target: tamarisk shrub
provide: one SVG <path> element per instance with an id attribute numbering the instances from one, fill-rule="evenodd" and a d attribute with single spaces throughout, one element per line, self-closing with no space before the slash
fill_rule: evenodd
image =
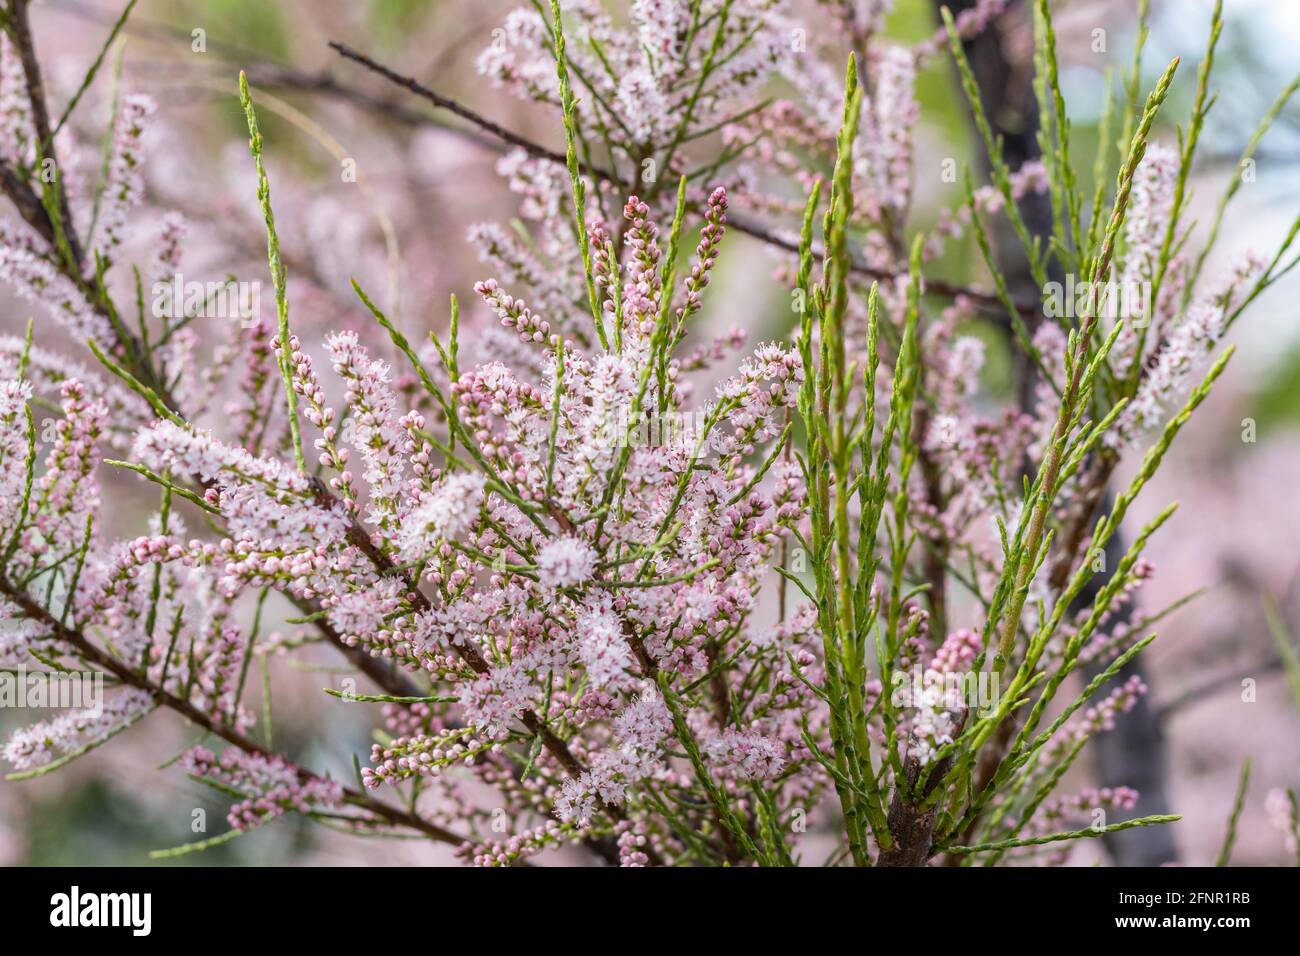
<path id="1" fill-rule="evenodd" d="M 246 375 L 229 415 L 205 415 L 214 384 L 198 380 L 185 319 L 131 314 L 105 282 L 143 198 L 144 132 L 156 109 L 144 96 L 121 98 L 100 197 L 40 179 L 40 161 L 61 146 L 23 52 L 32 49 L 24 3 L 10 21 L 0 63 L 6 191 L 25 223 L 0 232 L 0 276 L 92 350 L 106 374 L 20 339 L 0 343 L 0 652 L 6 665 L 104 672 L 116 686 L 100 712 L 74 712 L 18 730 L 3 749 L 18 778 L 48 773 L 163 708 L 206 731 L 179 768 L 234 797 L 225 841 L 292 811 L 360 836 L 399 833 L 450 844 L 463 862 L 510 866 L 556 848 L 618 865 L 790 865 L 808 861 L 808 832 L 831 836 L 833 864 L 1064 862 L 1073 840 L 1177 820 L 1166 814 L 1103 822 L 1135 805 L 1129 787 L 1056 792 L 1083 747 L 1147 690 L 1140 679 L 1102 690 L 1154 637 L 1142 619 L 1116 624 L 1151 571 L 1142 549 L 1174 508 L 1135 532 L 1091 601 L 1080 600 L 1130 507 L 1231 355 L 1210 356 L 1246 306 L 1292 263 L 1253 254 L 1206 283 L 1179 230 L 1222 17 L 1216 11 L 1190 123 L 1176 150 L 1153 139 L 1178 63 L 1147 94 L 1120 104 L 1122 134 L 1104 141 L 1090 204 L 1072 161 L 1048 4 L 1035 10 L 1045 162 L 1008 169 L 961 48 L 1004 4 L 984 3 L 916 49 L 874 43 L 850 58 L 842 86 L 827 52 L 790 45 L 800 29 L 777 0 L 636 1 L 625 26 L 588 1 L 517 11 L 478 65 L 491 80 L 559 115 L 565 156 L 521 143 L 502 163 L 534 242 L 486 222 L 468 237 L 500 276 L 473 285 L 496 326 L 462 348 L 459 309 L 419 347 L 353 282 L 375 325 L 307 341 L 296 329 L 253 96 L 240 76 L 275 301 L 275 324 L 254 318 L 225 360 Z M 375 708 L 377 744 L 346 784 L 275 752 L 243 699 L 254 658 L 297 649 L 263 635 L 263 610 L 272 591 L 300 610 L 294 621 L 377 686 L 377 694 L 331 693 Z M 948 43 L 990 157 L 994 177 L 926 235 L 909 229 L 917 65 Z M 743 351 L 743 329 L 697 341 L 728 231 L 738 228 L 771 244 L 799 312 L 789 336 Z M 1088 284 L 1149 282 L 1150 316 L 1111 316 L 1095 306 L 1038 321 L 1039 304 L 1014 300 L 991 255 L 986 218 L 1007 216 L 1046 295 L 1050 264 Z M 998 314 L 1035 373 L 1032 403 L 990 414 L 977 400 L 984 345 L 961 330 L 978 312 Z M 136 538 L 104 536 L 99 463 L 131 472 L 160 502 Z M 926 279 L 945 240 L 971 229 L 995 279 L 991 293 Z M 1055 215 L 1050 244 L 1031 238 L 1016 204 L 1030 191 L 1048 191 Z M 737 218 L 800 209 L 797 240 Z M 184 229 L 169 218 L 156 245 L 158 275 L 176 261 Z M 31 407 L 57 401 L 58 431 L 42 455 Z M 1124 454 L 1142 455 L 1130 482 L 1104 498 Z M 760 101 L 758 93 L 779 73 L 800 100 Z M 716 153 L 694 167 L 689 153 L 717 135 Z"/>

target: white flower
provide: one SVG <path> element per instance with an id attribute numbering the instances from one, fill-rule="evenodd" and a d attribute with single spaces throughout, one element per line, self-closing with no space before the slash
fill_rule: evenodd
<path id="1" fill-rule="evenodd" d="M 483 503 L 485 476 L 475 473 L 458 473 L 446 477 L 436 491 L 423 497 L 419 504 L 404 518 L 397 536 L 404 559 L 418 560 L 446 540 L 455 538 L 471 528 Z"/>
<path id="2" fill-rule="evenodd" d="M 539 553 L 538 564 L 540 582 L 545 588 L 554 589 L 578 585 L 590 580 L 594 573 L 596 554 L 585 541 L 574 537 L 561 537 L 547 544 Z"/>
<path id="3" fill-rule="evenodd" d="M 579 654 L 594 685 L 599 688 L 603 688 L 620 677 L 625 669 L 631 665 L 631 658 L 628 646 L 623 636 L 621 622 L 617 615 L 608 608 L 593 608 L 578 618 L 578 642 Z"/>

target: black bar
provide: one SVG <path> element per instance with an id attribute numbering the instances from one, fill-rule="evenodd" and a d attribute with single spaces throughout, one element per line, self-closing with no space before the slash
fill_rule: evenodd
<path id="1" fill-rule="evenodd" d="M 1071 946 L 1097 938 L 1163 940 L 1198 935 L 1218 946 L 1259 930 L 1277 939 L 1293 925 L 1297 885 L 1296 870 L 1181 868 L 1143 869 L 1057 868 L 875 870 L 591 870 L 531 868 L 496 873 L 463 869 L 155 867 L 133 868 L 0 870 L 0 893 L 10 938 L 103 939 L 131 946 L 146 940 L 203 947 L 229 939 L 290 939 L 296 944 L 379 944 L 399 952 L 407 943 L 428 950 L 455 943 L 468 926 L 508 935 L 511 945 L 586 940 L 595 944 L 608 931 L 603 948 L 640 924 L 643 946 L 676 946 L 703 933 L 734 946 L 749 937 L 770 953 L 779 938 L 815 945 L 843 934 L 865 948 L 910 938 L 935 944 L 958 935 L 972 944 L 1027 946 L 1052 941 Z M 117 926 L 69 926 L 75 886 L 79 922 L 117 915 Z M 118 894 L 148 894 L 148 934 L 144 935 L 144 898 Z"/>

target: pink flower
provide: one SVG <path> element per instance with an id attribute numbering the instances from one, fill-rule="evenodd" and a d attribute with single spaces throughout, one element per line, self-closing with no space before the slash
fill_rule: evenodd
<path id="1" fill-rule="evenodd" d="M 579 586 L 591 580 L 595 570 L 596 555 L 588 543 L 578 538 L 568 536 L 555 539 L 544 546 L 537 558 L 539 580 L 543 587 L 551 589 Z"/>
<path id="2" fill-rule="evenodd" d="M 129 690 L 106 701 L 98 708 L 72 711 L 44 722 L 34 724 L 13 732 L 4 749 L 4 757 L 17 771 L 32 770 L 46 765 L 57 759 L 70 756 L 83 749 L 102 742 L 123 726 L 132 723 L 154 708 L 154 703 L 149 693 L 137 690 Z"/>
<path id="3" fill-rule="evenodd" d="M 139 94 L 129 94 L 123 98 L 115 123 L 109 156 L 108 177 L 104 192 L 104 200 L 97 225 L 96 246 L 105 255 L 110 254 L 122 241 L 128 211 L 140 203 L 144 195 L 143 158 L 143 141 L 148 122 L 158 108 L 151 97 Z"/>
<path id="4" fill-rule="evenodd" d="M 778 776 L 785 765 L 785 760 L 780 743 L 753 730 L 742 731 L 730 726 L 720 735 L 706 742 L 704 752 L 710 764 L 721 770 L 732 773 L 742 779 L 753 780 L 767 780 Z"/>

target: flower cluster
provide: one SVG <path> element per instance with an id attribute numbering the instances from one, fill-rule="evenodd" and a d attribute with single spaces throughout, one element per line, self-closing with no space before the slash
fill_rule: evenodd
<path id="1" fill-rule="evenodd" d="M 131 94 L 123 98 L 115 123 L 110 147 L 106 188 L 104 192 L 104 201 L 97 224 L 96 247 L 103 255 L 110 255 L 121 243 L 128 212 L 142 200 L 144 194 L 143 157 L 142 141 L 147 123 L 158 107 L 151 97 L 138 94 Z"/>
<path id="2" fill-rule="evenodd" d="M 183 755 L 180 765 L 192 776 L 247 795 L 245 799 L 233 805 L 228 814 L 229 823 L 235 830 L 247 830 L 263 824 L 291 810 L 304 813 L 319 809 L 334 809 L 341 803 L 342 789 L 337 782 L 310 776 L 280 757 L 226 750 L 218 757 L 204 747 L 194 747 Z"/>

